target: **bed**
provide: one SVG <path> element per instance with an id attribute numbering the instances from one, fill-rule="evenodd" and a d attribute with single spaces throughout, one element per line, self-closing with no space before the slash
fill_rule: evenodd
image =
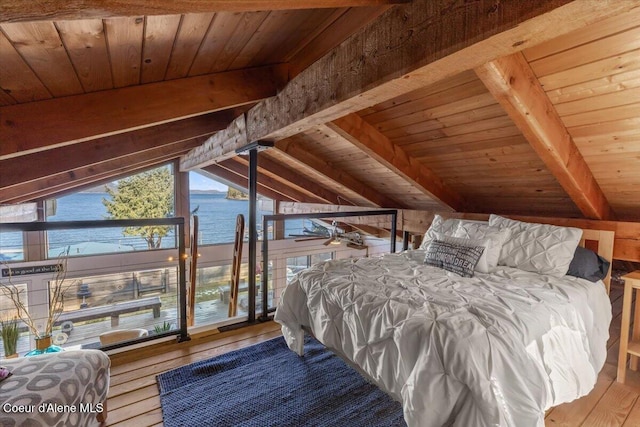
<path id="1" fill-rule="evenodd" d="M 589 393 L 605 360 L 611 309 L 605 282 L 566 275 L 578 257 L 578 246 L 589 240 L 598 241 L 598 261 L 611 260 L 614 233 L 523 223 L 492 215 L 488 223 L 435 218 L 420 249 L 380 257 L 329 261 L 315 265 L 297 274 L 282 294 L 275 316 L 289 347 L 302 356 L 305 329 L 402 405 L 408 426 L 543 426 L 545 410 Z M 472 277 L 462 277 L 456 269 L 467 264 L 465 252 L 456 265 L 433 266 L 433 252 L 442 259 L 450 258 L 449 246 L 458 247 L 461 240 L 473 243 L 466 248 L 484 245 L 485 265 L 474 264 Z M 609 266 L 600 264 L 601 277 L 608 281 Z"/>

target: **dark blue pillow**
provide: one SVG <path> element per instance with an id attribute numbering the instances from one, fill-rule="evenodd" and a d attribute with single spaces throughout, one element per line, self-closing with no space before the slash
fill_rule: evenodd
<path id="1" fill-rule="evenodd" d="M 583 278 L 592 282 L 596 282 L 605 278 L 609 270 L 610 262 L 591 250 L 578 246 L 575 251 L 574 256 L 570 264 L 567 274 L 576 277 Z"/>

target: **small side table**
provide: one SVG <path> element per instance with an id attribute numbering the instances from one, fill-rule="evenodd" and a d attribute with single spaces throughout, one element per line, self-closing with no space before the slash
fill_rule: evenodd
<path id="1" fill-rule="evenodd" d="M 640 310 L 638 306 L 640 303 L 640 270 L 638 270 L 621 277 L 625 280 L 624 291 L 621 328 L 620 333 L 620 344 L 617 374 L 617 381 L 621 383 L 625 383 L 627 354 L 630 356 L 629 369 L 636 371 L 638 368 L 638 357 L 640 357 Z M 631 309 L 634 289 L 636 292 L 636 307 L 634 311 L 633 332 L 632 330 L 631 342 L 629 338 L 631 315 Z"/>

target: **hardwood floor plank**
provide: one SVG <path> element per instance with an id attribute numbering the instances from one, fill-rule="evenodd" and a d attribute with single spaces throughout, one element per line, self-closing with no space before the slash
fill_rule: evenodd
<path id="1" fill-rule="evenodd" d="M 110 411 L 118 409 L 149 398 L 158 394 L 158 389 L 157 384 L 153 384 L 145 387 L 140 388 L 134 391 L 125 393 L 120 393 L 114 396 L 109 398 L 108 407 Z"/>
<path id="2" fill-rule="evenodd" d="M 134 393 L 136 393 L 145 388 L 150 387 L 157 386 L 156 384 L 155 375 L 151 376 L 147 376 L 143 377 L 136 381 L 130 382 L 113 389 L 112 392 L 110 388 L 108 399 L 116 398 L 123 395 Z"/>
<path id="3" fill-rule="evenodd" d="M 122 427 L 127 427 L 131 426 L 140 427 L 145 427 L 158 425 L 163 426 L 163 422 L 161 408 L 156 409 L 142 413 L 136 416 L 114 424 L 111 424 L 107 419 L 107 426 Z"/>
<path id="4" fill-rule="evenodd" d="M 640 399 L 638 399 L 631 410 L 628 416 L 623 425 L 623 427 L 635 427 L 640 426 Z"/>
<path id="5" fill-rule="evenodd" d="M 621 426 L 625 421 L 629 413 L 636 402 L 639 395 L 638 391 L 626 385 L 613 381 L 606 393 L 585 419 L 583 426 Z"/>
<path id="6" fill-rule="evenodd" d="M 591 393 L 575 401 L 557 406 L 550 411 L 545 418 L 545 426 L 549 426 L 576 427 L 580 426 L 589 413 L 600 400 L 614 381 L 616 376 L 616 366 L 610 364 L 606 364 L 600 373 L 596 384 Z"/>
<path id="7" fill-rule="evenodd" d="M 133 421 L 133 419 L 138 417 L 143 414 L 156 410 L 160 411 L 160 399 L 157 395 L 144 400 L 113 411 L 109 410 L 107 421 L 108 421 L 108 425 L 116 425 L 119 423 L 126 422 L 126 425 L 139 426 L 139 423 Z"/>

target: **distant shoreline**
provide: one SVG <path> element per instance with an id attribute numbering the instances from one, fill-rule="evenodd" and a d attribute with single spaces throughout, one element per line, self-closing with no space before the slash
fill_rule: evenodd
<path id="1" fill-rule="evenodd" d="M 226 194 L 226 191 L 212 190 L 190 190 L 191 195 L 192 194 Z M 81 191 L 74 194 L 106 194 L 106 191 L 102 188 L 91 188 L 93 189 L 89 189 Z"/>
<path id="2" fill-rule="evenodd" d="M 212 190 L 190 190 L 190 193 L 193 194 L 226 194 L 226 191 Z"/>

